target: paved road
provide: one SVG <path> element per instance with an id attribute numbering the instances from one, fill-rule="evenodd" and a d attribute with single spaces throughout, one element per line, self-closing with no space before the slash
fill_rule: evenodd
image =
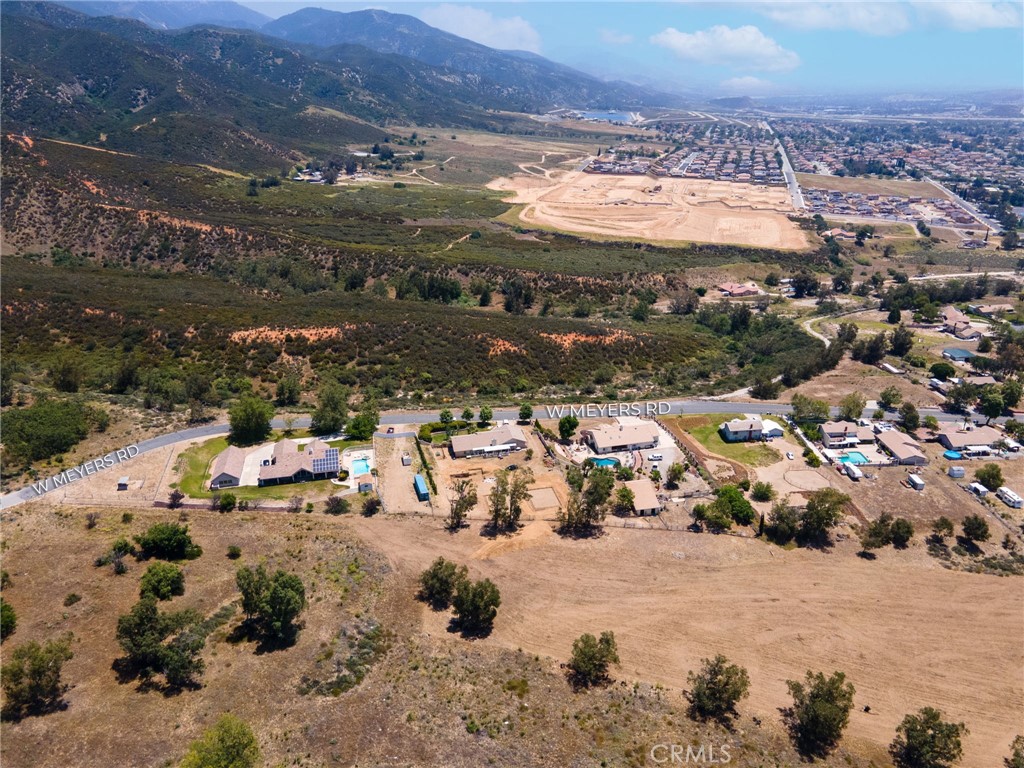
<path id="1" fill-rule="evenodd" d="M 781 155 L 783 163 L 783 173 L 787 183 L 794 207 L 799 211 L 804 211 L 806 207 L 799 184 L 795 176 L 794 170 L 790 162 L 786 149 L 780 140 L 776 137 L 775 142 L 776 148 Z"/>
<path id="2" fill-rule="evenodd" d="M 727 402 L 712 400 L 661 400 L 634 404 L 626 403 L 606 403 L 574 406 L 588 408 L 586 415 L 589 419 L 631 414 L 627 407 L 635 406 L 639 416 L 649 411 L 661 415 L 750 413 L 763 416 L 789 414 L 792 410 L 791 405 L 765 402 Z M 6 510 L 63 487 L 76 479 L 99 472 L 114 472 L 122 462 L 111 463 L 104 467 L 90 461 L 59 474 L 73 479 L 57 485 L 48 478 L 0 497 L 0 510 Z M 226 434 L 229 430 L 228 424 L 211 424 L 158 436 L 138 443 L 132 457 L 180 442 Z M 429 423 L 438 419 L 439 411 L 392 411 L 382 413 L 380 426 Z M 556 418 L 569 413 L 570 405 L 534 406 L 534 418 Z M 947 413 L 937 408 L 920 408 L 920 416 L 934 415 L 940 422 L 961 422 L 964 416 Z M 518 408 L 497 408 L 492 415 L 496 421 L 518 419 Z M 308 427 L 311 419 L 307 416 L 295 419 L 291 426 L 297 428 Z M 279 429 L 285 427 L 283 419 L 273 419 L 272 426 Z M 838 407 L 831 407 L 831 416 L 838 416 Z M 872 409 L 864 411 L 864 418 L 871 418 Z"/>

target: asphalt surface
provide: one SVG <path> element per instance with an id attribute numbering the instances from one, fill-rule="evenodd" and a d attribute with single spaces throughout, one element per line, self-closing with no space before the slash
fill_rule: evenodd
<path id="1" fill-rule="evenodd" d="M 534 406 L 534 418 L 558 418 L 569 413 L 570 407 L 587 408 L 584 418 L 606 418 L 629 415 L 662 415 L 747 413 L 765 416 L 789 414 L 793 408 L 785 404 L 753 402 L 727 402 L 707 400 L 662 400 L 637 403 L 610 403 L 579 405 Z M 229 424 L 221 423 L 186 429 L 150 438 L 135 445 L 138 450 L 132 457 L 180 442 L 221 435 L 229 432 Z M 67 483 L 55 484 L 50 477 L 0 497 L 0 510 L 6 510 L 63 487 Z M 438 420 L 440 410 L 427 411 L 390 411 L 381 413 L 380 427 L 407 424 L 423 424 Z M 83 477 L 102 472 L 114 473 L 122 462 L 100 466 L 92 460 L 58 474 L 58 477 Z M 920 408 L 921 417 L 933 415 L 941 422 L 959 422 L 964 419 L 962 415 L 948 413 L 936 408 Z M 493 420 L 518 420 L 519 408 L 499 408 L 493 410 Z M 309 416 L 295 419 L 291 426 L 297 428 L 309 427 Z M 286 427 L 283 419 L 273 419 L 272 426 L 278 429 Z M 831 416 L 838 416 L 838 407 L 831 407 Z M 864 416 L 869 418 L 873 412 L 866 409 Z M 106 456 L 111 456 L 117 452 L 112 451 Z"/>

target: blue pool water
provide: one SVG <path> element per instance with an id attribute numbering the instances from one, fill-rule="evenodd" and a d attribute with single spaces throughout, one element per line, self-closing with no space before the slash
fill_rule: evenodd
<path id="1" fill-rule="evenodd" d="M 616 459 L 612 458 L 600 458 L 596 459 L 593 459 L 593 463 L 597 466 L 602 467 L 607 467 L 618 466 L 620 462 Z"/>
<path id="2" fill-rule="evenodd" d="M 952 450 L 948 450 L 943 453 L 944 458 L 951 459 L 962 459 L 962 453 Z"/>
<path id="3" fill-rule="evenodd" d="M 841 463 L 847 463 L 857 465 L 868 464 L 869 462 L 868 458 L 862 453 L 858 451 L 848 451 L 839 459 Z"/>
<path id="4" fill-rule="evenodd" d="M 354 476 L 358 476 L 370 473 L 370 464 L 368 460 L 363 458 L 353 460 L 352 465 L 352 473 Z"/>

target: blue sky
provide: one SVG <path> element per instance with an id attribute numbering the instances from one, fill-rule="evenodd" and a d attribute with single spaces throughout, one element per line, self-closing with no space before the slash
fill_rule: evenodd
<path id="1" fill-rule="evenodd" d="M 682 2 L 665 3 L 621 2 L 454 2 L 431 3 L 245 2 L 248 6 L 275 17 L 308 5 L 346 11 L 372 7 L 417 16 L 430 24 L 493 47 L 525 49 L 602 76 L 619 76 L 646 82 L 748 95 L 829 92 L 961 91 L 994 88 L 1024 89 L 1024 2 L 882 0 L 878 2 Z"/>

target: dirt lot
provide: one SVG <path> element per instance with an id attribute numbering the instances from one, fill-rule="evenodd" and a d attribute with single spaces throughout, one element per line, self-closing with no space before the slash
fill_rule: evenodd
<path id="1" fill-rule="evenodd" d="M 559 658 L 581 631 L 615 630 L 626 675 L 679 689 L 699 658 L 719 651 L 747 667 L 752 678 L 749 710 L 777 724 L 777 708 L 788 703 L 785 682 L 808 669 L 844 669 L 857 688 L 857 710 L 851 715 L 850 736 L 884 748 L 904 713 L 929 704 L 970 725 L 963 766 L 993 766 L 1006 752 L 1024 709 L 1024 689 L 1018 676 L 1004 674 L 1023 665 L 1024 602 L 1017 579 L 989 577 L 943 570 L 916 541 L 906 553 L 888 550 L 872 563 L 855 557 L 856 543 L 842 543 L 829 553 L 778 549 L 753 540 L 690 533 L 614 530 L 597 540 L 567 541 L 550 535 L 536 545 L 477 562 L 473 569 L 495 581 L 502 589 L 502 607 L 494 635 L 485 642 Z M 417 572 L 439 554 L 469 561 L 482 544 L 474 529 L 452 538 L 427 524 L 395 525 L 386 520 L 360 520 L 355 523 L 361 534 L 388 553 L 399 571 Z M 870 703 L 870 715 L 858 710 Z"/>
<path id="2" fill-rule="evenodd" d="M 921 371 L 915 374 L 920 383 L 914 384 L 909 375 L 901 376 L 890 374 L 874 366 L 869 366 L 845 357 L 837 367 L 782 393 L 778 402 L 791 402 L 796 392 L 817 399 L 827 400 L 831 403 L 838 403 L 844 395 L 858 391 L 869 401 L 876 400 L 881 391 L 890 386 L 897 387 L 905 399 L 919 406 L 934 406 L 943 402 L 944 398 L 928 388 L 925 384 L 927 380 L 927 371 Z"/>
<path id="3" fill-rule="evenodd" d="M 526 173 L 495 179 L 487 187 L 513 193 L 506 201 L 525 205 L 519 216 L 524 222 L 572 232 L 591 233 L 657 241 L 690 241 L 737 244 L 788 249 L 802 249 L 808 246 L 807 236 L 785 216 L 793 212 L 786 189 L 725 182 L 641 176 L 609 176 L 574 171 L 551 173 Z"/>
<path id="4" fill-rule="evenodd" d="M 432 512 L 431 503 L 418 501 L 413 486 L 413 481 L 415 474 L 422 472 L 422 463 L 417 451 L 414 438 L 374 438 L 374 448 L 378 473 L 378 492 L 384 504 L 385 510 L 391 513 L 399 512 L 428 514 Z M 412 462 L 410 466 L 402 466 L 402 457 L 405 453 L 411 457 Z M 402 427 L 396 427 L 396 432 L 407 431 Z M 436 503 L 440 499 L 431 499 Z"/>

